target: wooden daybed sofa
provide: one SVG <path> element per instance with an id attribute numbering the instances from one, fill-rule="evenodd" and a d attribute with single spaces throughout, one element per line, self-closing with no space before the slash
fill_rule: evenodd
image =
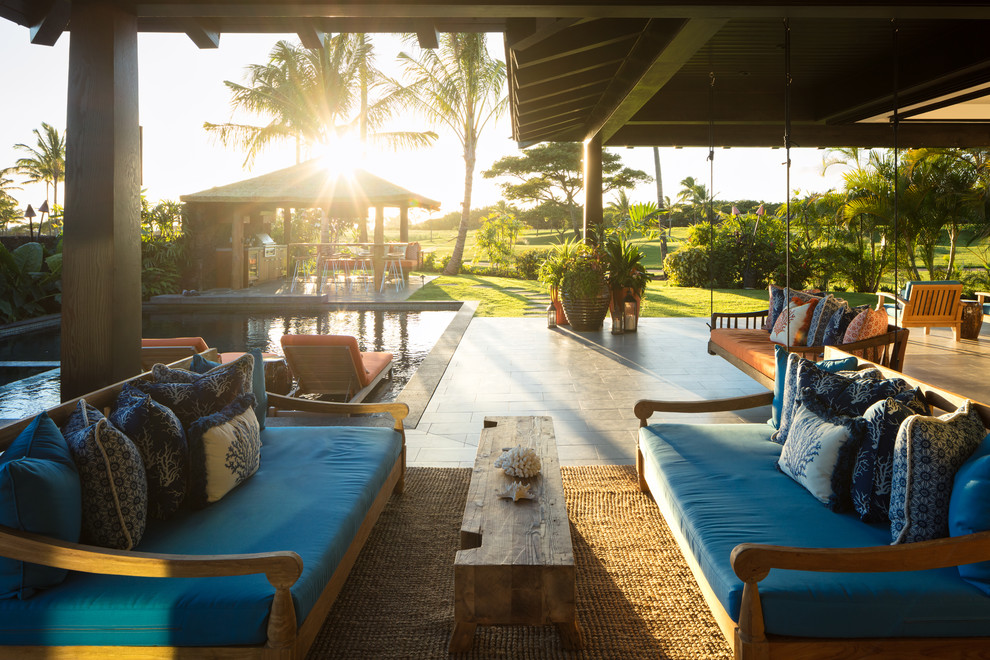
<path id="1" fill-rule="evenodd" d="M 746 313 L 712 313 L 710 323 L 711 332 L 708 347 L 709 354 L 720 356 L 769 389 L 773 386 L 775 371 L 775 344 L 771 342 L 767 331 L 762 329 L 766 322 L 769 310 Z M 907 329 L 889 325 L 886 333 L 869 339 L 842 345 L 842 351 L 859 352 L 872 361 L 895 370 L 902 369 L 909 333 Z M 808 359 L 817 360 L 824 352 L 825 346 L 787 346 L 788 352 L 796 353 Z"/>
<path id="2" fill-rule="evenodd" d="M 990 560 L 990 531 L 892 546 L 890 528 L 863 523 L 854 513 L 833 513 L 775 465 L 783 447 L 769 440 L 773 427 L 762 423 L 722 424 L 648 424 L 653 412 L 703 413 L 745 409 L 769 404 L 772 392 L 738 398 L 695 402 L 642 400 L 634 407 L 641 424 L 637 460 L 640 488 L 655 499 L 737 660 L 836 658 L 990 657 L 990 596 L 961 578 L 957 566 Z M 887 377 L 899 377 L 920 388 L 937 413 L 955 409 L 965 398 L 882 368 Z M 990 407 L 976 404 L 984 425 L 990 426 Z M 990 435 L 986 437 L 972 458 L 990 453 Z M 849 357 L 845 353 L 829 347 L 825 357 Z"/>
<path id="3" fill-rule="evenodd" d="M 67 542 L 0 526 L 0 557 L 69 570 L 66 579 L 23 600 L 16 597 L 0 598 L 0 657 L 229 658 L 304 659 L 371 530 L 392 493 L 402 492 L 406 456 L 403 420 L 409 410 L 404 403 L 354 404 L 309 401 L 268 393 L 269 423 L 261 432 L 261 456 L 258 471 L 218 501 L 198 510 L 183 509 L 169 520 L 148 519 L 143 538 L 132 552 Z M 387 412 L 394 420 L 393 427 L 314 425 L 333 416 Z M 85 400 L 100 409 L 112 406 L 123 382 L 86 395 Z M 22 420 L 0 429 L 0 447 L 6 449 L 31 420 Z M 47 411 L 59 426 L 76 406 L 78 398 Z M 271 416 L 306 416 L 303 426 L 273 426 Z M 216 361 L 215 349 L 202 355 Z M 173 366 L 189 366 L 191 358 Z"/>

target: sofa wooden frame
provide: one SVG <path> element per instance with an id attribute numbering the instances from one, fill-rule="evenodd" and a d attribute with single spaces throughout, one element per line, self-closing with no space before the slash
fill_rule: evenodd
<path id="1" fill-rule="evenodd" d="M 909 330 L 888 324 L 887 332 L 872 338 L 842 345 L 842 350 L 850 352 L 860 352 L 871 357 L 872 361 L 895 370 L 902 369 L 906 352 Z M 710 321 L 710 329 L 759 329 L 765 325 L 769 313 L 766 309 L 761 311 L 742 313 L 712 313 Z M 767 374 L 734 354 L 726 348 L 710 340 L 708 344 L 708 354 L 718 355 L 769 389 L 773 387 L 774 373 Z M 826 346 L 798 346 L 786 346 L 789 353 L 795 353 L 812 360 L 819 360 L 825 352 Z"/>
<path id="2" fill-rule="evenodd" d="M 773 570 L 790 570 L 850 573 L 914 571 L 943 568 L 990 560 L 990 532 L 902 545 L 849 548 L 805 548 L 743 543 L 733 549 L 730 559 L 734 572 L 744 584 L 739 621 L 730 617 L 708 584 L 676 522 L 677 518 L 660 497 L 655 499 L 699 586 L 714 617 L 738 660 L 804 660 L 834 658 L 886 658 L 892 660 L 913 657 L 965 658 L 990 656 L 990 637 L 941 638 L 804 638 L 766 634 L 758 584 Z M 650 416 L 655 412 L 704 413 L 740 410 L 769 405 L 773 397 L 772 391 L 748 396 L 695 402 L 642 400 L 635 404 L 634 411 L 641 427 L 646 427 Z M 950 412 L 966 401 L 966 397 L 938 388 L 881 365 L 858 358 L 860 368 L 877 365 L 887 377 L 898 377 L 921 389 L 926 401 L 936 409 Z M 644 457 L 637 444 L 636 464 L 640 491 L 650 493 L 644 474 Z M 990 427 L 990 406 L 974 402 L 985 426 Z M 843 350 L 826 346 L 825 358 L 854 357 Z"/>
<path id="3" fill-rule="evenodd" d="M 186 647 L 108 646 L 0 646 L 0 655 L 27 659 L 76 658 L 184 658 L 293 660 L 305 657 L 378 518 L 392 494 L 403 492 L 406 457 L 404 421 L 409 407 L 402 403 L 337 403 L 298 399 L 269 392 L 266 396 L 275 416 L 306 415 L 309 426 L 313 417 L 381 413 L 389 414 L 394 420 L 393 429 L 402 435 L 402 449 L 352 542 L 305 621 L 297 622 L 290 589 L 302 573 L 302 560 L 295 552 L 285 551 L 229 555 L 173 555 L 116 550 L 61 541 L 0 526 L 0 556 L 70 570 L 101 574 L 141 577 L 219 577 L 264 573 L 274 590 L 266 644 L 259 646 Z M 59 426 L 67 419 L 81 398 L 100 409 L 111 407 L 126 380 L 49 409 L 48 414 Z M 31 420 L 23 419 L 0 428 L 0 449 L 6 449 Z M 201 354 L 208 359 L 218 360 L 215 348 Z M 170 366 L 189 367 L 189 358 L 175 362 Z"/>

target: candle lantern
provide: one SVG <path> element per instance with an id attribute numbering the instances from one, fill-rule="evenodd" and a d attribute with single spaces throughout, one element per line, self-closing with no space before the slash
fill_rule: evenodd
<path id="1" fill-rule="evenodd" d="M 547 309 L 547 326 L 549 329 L 553 329 L 557 327 L 556 318 L 556 310 L 552 300 Z"/>
<path id="2" fill-rule="evenodd" d="M 622 318 L 623 332 L 636 332 L 638 323 L 638 310 L 639 304 L 630 290 L 626 295 L 623 303 Z"/>

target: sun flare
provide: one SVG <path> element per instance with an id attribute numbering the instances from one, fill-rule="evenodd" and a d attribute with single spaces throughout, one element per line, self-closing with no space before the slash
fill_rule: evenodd
<path id="1" fill-rule="evenodd" d="M 361 167 L 364 156 L 364 148 L 359 140 L 351 136 L 342 136 L 325 145 L 321 149 L 318 157 L 322 167 L 329 173 L 336 176 L 352 176 L 355 169 Z"/>

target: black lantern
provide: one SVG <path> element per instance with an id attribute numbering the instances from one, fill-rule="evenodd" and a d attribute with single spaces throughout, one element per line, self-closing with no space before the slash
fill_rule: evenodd
<path id="1" fill-rule="evenodd" d="M 622 317 L 623 332 L 636 332 L 638 323 L 638 308 L 639 304 L 636 300 L 631 291 L 628 291 L 623 302 Z"/>
<path id="2" fill-rule="evenodd" d="M 556 318 L 556 310 L 552 301 L 547 308 L 547 326 L 549 329 L 553 329 L 557 327 Z"/>

